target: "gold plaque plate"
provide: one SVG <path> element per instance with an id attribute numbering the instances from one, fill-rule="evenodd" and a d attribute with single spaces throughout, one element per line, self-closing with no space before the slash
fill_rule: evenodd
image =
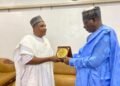
<path id="1" fill-rule="evenodd" d="M 69 51 L 65 48 L 59 48 L 57 52 L 57 57 L 59 58 L 63 58 L 67 56 L 68 52 Z"/>
<path id="2" fill-rule="evenodd" d="M 56 56 L 59 58 L 72 57 L 72 54 L 70 46 L 58 46 L 57 53 L 56 51 Z"/>

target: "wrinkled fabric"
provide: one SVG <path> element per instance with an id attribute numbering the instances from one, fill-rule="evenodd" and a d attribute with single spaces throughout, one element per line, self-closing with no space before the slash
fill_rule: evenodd
<path id="1" fill-rule="evenodd" d="M 47 62 L 40 64 L 33 65 L 29 64 L 26 65 L 26 63 L 28 63 L 33 57 L 34 56 L 38 58 L 45 58 L 53 55 L 53 51 L 49 42 L 48 39 L 44 38 L 43 39 L 43 40 L 38 37 L 37 37 L 33 35 L 28 35 L 26 36 L 22 39 L 18 45 L 15 50 L 14 57 L 16 72 L 16 86 L 55 86 L 54 83 L 54 79 L 53 66 L 53 62 Z"/>
<path id="2" fill-rule="evenodd" d="M 120 50 L 118 41 L 115 33 L 113 29 L 107 26 L 103 25 L 97 30 L 97 31 L 93 33 L 89 36 L 88 37 L 87 42 L 83 48 L 81 48 L 77 54 L 74 54 L 72 59 L 70 59 L 69 63 L 70 65 L 75 67 L 76 69 L 76 86 L 120 86 L 120 78 L 119 80 L 120 72 L 120 57 L 119 52 Z"/>

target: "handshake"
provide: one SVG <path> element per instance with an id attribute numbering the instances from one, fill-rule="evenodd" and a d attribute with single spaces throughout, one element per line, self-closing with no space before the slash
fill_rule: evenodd
<path id="1" fill-rule="evenodd" d="M 52 56 L 50 59 L 50 61 L 57 62 L 62 62 L 68 65 L 69 63 L 70 58 L 68 57 L 63 58 L 59 58 L 56 56 Z"/>

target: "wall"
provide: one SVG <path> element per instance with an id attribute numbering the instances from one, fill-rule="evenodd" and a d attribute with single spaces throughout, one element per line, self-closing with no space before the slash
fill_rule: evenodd
<path id="1" fill-rule="evenodd" d="M 21 39 L 24 35 L 28 34 L 32 34 L 32 29 L 29 23 L 30 19 L 34 16 L 39 15 L 41 15 L 45 21 L 47 25 L 47 34 L 46 36 L 50 41 L 55 52 L 56 52 L 57 46 L 62 45 L 70 45 L 72 49 L 73 53 L 77 52 L 81 46 L 82 46 L 85 44 L 86 38 L 88 35 L 88 33 L 84 30 L 82 21 L 82 17 L 81 13 L 84 9 L 89 7 L 93 5 L 91 4 L 87 5 L 81 5 L 71 6 L 55 7 L 41 8 L 25 9 L 1 10 L 0 13 L 0 40 L 1 38 L 0 47 L 0 56 L 6 57 L 12 59 L 13 57 L 13 52 L 17 44 Z M 107 4 L 94 4 L 101 7 L 103 23 L 115 28 L 115 32 L 116 31 L 118 36 L 120 41 L 120 30 L 119 32 L 120 25 L 119 14 L 120 16 L 120 11 L 116 9 L 120 8 L 120 3 L 109 3 Z"/>

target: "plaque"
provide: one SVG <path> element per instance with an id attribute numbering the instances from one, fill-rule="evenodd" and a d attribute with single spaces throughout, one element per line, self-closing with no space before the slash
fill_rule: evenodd
<path id="1" fill-rule="evenodd" d="M 59 58 L 72 57 L 72 53 L 71 48 L 70 46 L 58 46 L 58 47 L 57 51 L 56 56 Z"/>

